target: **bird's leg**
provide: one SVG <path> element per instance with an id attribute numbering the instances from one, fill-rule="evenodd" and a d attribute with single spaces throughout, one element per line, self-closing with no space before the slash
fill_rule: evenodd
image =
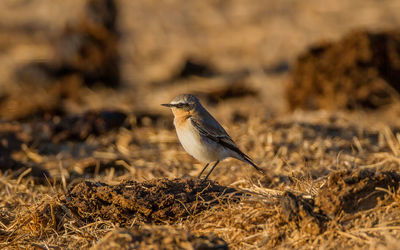
<path id="1" fill-rule="evenodd" d="M 197 178 L 199 179 L 204 171 L 206 170 L 209 164 L 210 163 L 207 163 L 200 173 Z"/>
<path id="2" fill-rule="evenodd" d="M 211 169 L 204 179 L 203 181 L 207 180 L 207 179 L 211 173 L 215 168 L 220 161 L 219 160 L 217 161 L 216 162 Z"/>

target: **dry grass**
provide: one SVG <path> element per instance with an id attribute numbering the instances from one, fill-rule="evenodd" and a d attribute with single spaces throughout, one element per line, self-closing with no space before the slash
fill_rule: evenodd
<path id="1" fill-rule="evenodd" d="M 396 246 L 400 232 L 400 191 L 367 181 L 373 189 L 386 193 L 372 208 L 334 214 L 328 209 L 322 212 L 327 219 L 319 228 L 315 210 L 335 202 L 319 195 L 336 172 L 351 170 L 353 174 L 361 169 L 373 169 L 379 173 L 383 171 L 399 171 L 399 143 L 395 128 L 375 129 L 371 126 L 362 126 L 350 118 L 357 114 L 315 112 L 291 115 L 265 120 L 254 117 L 245 122 L 231 126 L 230 132 L 242 148 L 252 156 L 259 165 L 268 171 L 265 176 L 261 176 L 246 165 L 234 160 L 224 162 L 216 169 L 211 178 L 226 186 L 237 188 L 245 194 L 239 201 L 222 201 L 206 210 L 175 222 L 164 222 L 162 226 L 179 235 L 188 233 L 199 236 L 215 235 L 221 238 L 232 248 L 261 248 L 265 247 L 298 248 L 338 248 L 357 247 L 361 248 L 392 247 Z M 46 166 L 52 176 L 42 185 L 36 184 L 27 170 L 14 177 L 10 171 L 1 172 L 1 247 L 14 248 L 26 247 L 47 248 L 68 247 L 91 247 L 108 233 L 121 227 L 131 229 L 133 233 L 148 235 L 151 230 L 158 232 L 160 225 L 146 225 L 138 221 L 128 225 L 121 225 L 112 221 L 99 218 L 91 222 L 85 221 L 71 211 L 65 199 L 66 190 L 82 179 L 90 179 L 117 185 L 124 179 L 141 181 L 164 177 L 177 177 L 197 174 L 202 168 L 180 148 L 173 130 L 149 126 L 145 127 L 122 128 L 97 137 L 88 137 L 79 147 L 90 147 L 95 151 L 83 153 L 79 156 L 63 153 L 54 156 L 36 153 L 34 147 L 23 153 L 29 159 L 40 157 L 40 165 Z M 165 240 L 170 235 L 158 236 L 145 236 L 147 246 L 159 247 L 160 237 L 173 247 L 178 242 Z M 297 198 L 289 202 L 297 204 L 299 208 L 282 205 L 288 190 Z M 310 213 L 303 207 L 316 202 L 320 204 Z M 182 239 L 190 245 L 194 242 L 190 237 Z M 332 185 L 328 190 L 334 190 Z M 292 217 L 286 214 L 294 213 Z M 90 166 L 99 166 L 86 169 Z"/>

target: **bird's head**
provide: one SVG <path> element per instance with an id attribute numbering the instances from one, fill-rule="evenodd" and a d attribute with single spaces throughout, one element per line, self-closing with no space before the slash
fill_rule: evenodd
<path id="1" fill-rule="evenodd" d="M 174 115 L 181 114 L 189 113 L 194 110 L 198 107 L 201 106 L 199 99 L 195 96 L 190 94 L 181 94 L 174 98 L 170 103 L 166 104 L 160 104 L 163 106 L 171 108 Z"/>

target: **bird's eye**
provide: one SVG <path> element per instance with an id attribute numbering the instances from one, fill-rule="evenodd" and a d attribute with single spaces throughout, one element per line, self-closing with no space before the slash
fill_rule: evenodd
<path id="1" fill-rule="evenodd" d="M 189 106 L 189 104 L 185 103 L 181 103 L 177 104 L 177 107 L 180 108 L 184 108 Z"/>

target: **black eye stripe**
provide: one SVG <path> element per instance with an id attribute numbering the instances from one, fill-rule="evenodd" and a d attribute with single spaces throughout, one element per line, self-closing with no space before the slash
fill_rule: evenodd
<path id="1" fill-rule="evenodd" d="M 178 103 L 176 106 L 179 108 L 187 107 L 190 105 L 186 103 Z"/>

